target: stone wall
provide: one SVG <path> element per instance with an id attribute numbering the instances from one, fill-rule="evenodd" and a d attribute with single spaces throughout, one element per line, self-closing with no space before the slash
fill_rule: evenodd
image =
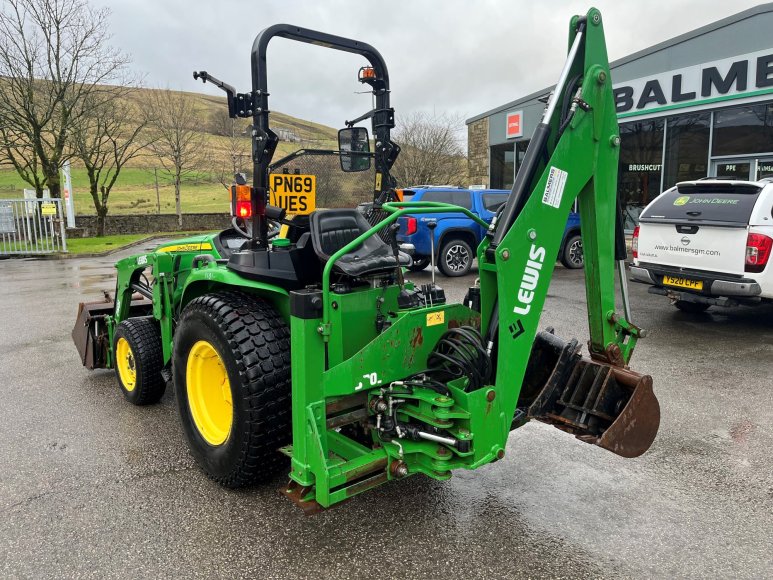
<path id="1" fill-rule="evenodd" d="M 106 235 L 123 234 L 152 234 L 162 232 L 219 230 L 227 228 L 230 224 L 231 218 L 228 214 L 214 213 L 193 213 L 191 214 L 183 214 L 183 229 L 178 228 L 176 214 L 120 215 L 108 215 L 106 219 Z M 97 216 L 76 216 L 76 229 L 68 229 L 68 237 L 91 237 L 97 235 Z"/>
<path id="2" fill-rule="evenodd" d="M 489 121 L 488 116 L 468 124 L 468 172 L 470 185 L 482 185 L 489 186 Z"/>

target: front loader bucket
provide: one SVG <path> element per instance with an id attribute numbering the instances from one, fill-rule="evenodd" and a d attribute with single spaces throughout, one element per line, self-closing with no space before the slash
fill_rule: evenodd
<path id="1" fill-rule="evenodd" d="M 628 369 L 581 357 L 577 341 L 573 340 L 567 343 L 549 333 L 541 332 L 537 336 L 529 363 L 522 393 L 529 405 L 528 416 L 575 435 L 580 440 L 599 446 L 623 457 L 636 457 L 644 453 L 652 444 L 659 428 L 660 414 L 659 404 L 652 388 L 652 378 Z"/>
<path id="2" fill-rule="evenodd" d="M 114 302 L 106 295 L 105 300 L 96 302 L 80 303 L 76 323 L 71 334 L 83 365 L 89 369 L 108 368 L 110 345 L 110 334 L 108 326 L 108 317 L 114 316 Z M 152 302 L 136 293 L 132 297 L 129 312 L 129 317 L 150 315 L 152 311 Z"/>
<path id="3" fill-rule="evenodd" d="M 100 302 L 80 303 L 76 323 L 71 334 L 76 347 L 79 353 L 82 364 L 88 369 L 105 368 L 107 364 L 107 357 L 109 346 L 109 336 L 105 317 L 114 313 L 114 302 L 106 300 Z"/>

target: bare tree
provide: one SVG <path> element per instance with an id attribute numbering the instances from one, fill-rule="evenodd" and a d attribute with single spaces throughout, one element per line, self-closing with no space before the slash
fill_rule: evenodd
<path id="1" fill-rule="evenodd" d="M 250 152 L 251 141 L 240 129 L 236 119 L 231 119 L 225 110 L 225 117 L 230 123 L 224 150 L 221 156 L 219 182 L 227 189 L 229 189 L 235 174 L 242 172 L 250 174 L 251 157 Z"/>
<path id="2" fill-rule="evenodd" d="M 176 209 L 178 220 L 178 226 L 182 228 L 181 191 L 182 178 L 200 167 L 205 157 L 206 134 L 201 132 L 198 125 L 199 115 L 196 101 L 190 94 L 166 89 L 151 91 L 147 110 L 147 119 L 152 135 L 150 149 L 158 158 L 163 168 L 170 176 L 174 184 Z"/>
<path id="3" fill-rule="evenodd" d="M 241 135 L 246 131 L 248 124 L 246 120 L 237 118 L 230 118 L 228 109 L 223 101 L 222 106 L 216 107 L 213 112 L 209 115 L 207 127 L 209 132 L 217 136 L 232 137 L 234 134 Z"/>
<path id="4" fill-rule="evenodd" d="M 72 130 L 72 145 L 76 155 L 84 164 L 89 181 L 89 188 L 98 219 L 98 236 L 105 236 L 105 224 L 110 193 L 126 163 L 141 154 L 144 148 L 148 146 L 146 131 L 147 119 L 137 113 L 137 109 L 141 106 L 136 100 L 136 89 L 125 86 L 115 88 L 110 98 L 103 98 L 93 95 L 83 101 L 83 106 L 86 110 L 81 116 L 81 120 Z M 128 122 L 129 115 L 135 118 Z"/>
<path id="5" fill-rule="evenodd" d="M 401 121 L 394 133 L 394 139 L 401 147 L 401 152 L 391 172 L 401 186 L 407 186 L 423 184 L 448 185 L 462 185 L 466 178 L 466 157 L 459 135 L 464 126 L 463 119 L 444 114 L 414 113 Z"/>
<path id="6" fill-rule="evenodd" d="M 110 38 L 107 29 L 109 10 L 92 8 L 85 0 L 4 0 L 0 13 L 0 152 L 24 180 L 35 188 L 39 197 L 47 185 L 53 197 L 60 197 L 60 168 L 70 154 L 67 145 L 70 132 L 84 110 L 81 104 L 86 97 L 105 88 L 104 84 L 115 79 L 128 63 L 128 57 L 108 45 Z"/>

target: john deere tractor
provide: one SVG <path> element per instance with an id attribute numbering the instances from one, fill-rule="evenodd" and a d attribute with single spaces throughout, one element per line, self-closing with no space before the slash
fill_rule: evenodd
<path id="1" fill-rule="evenodd" d="M 510 195 L 490 226 L 462 207 L 441 203 L 396 201 L 390 170 L 401 149 L 389 138 L 395 123 L 386 64 L 379 53 L 366 43 L 289 25 L 273 25 L 257 35 L 251 51 L 252 91 L 241 93 L 203 71 L 193 76 L 225 90 L 231 117 L 252 117 L 253 184 L 240 180 L 232 187 L 233 227 L 220 233 L 179 240 L 118 262 L 114 301 L 81 305 L 73 335 L 85 366 L 114 369 L 124 397 L 136 406 L 157 403 L 172 382 L 183 429 L 193 457 L 206 474 L 227 488 L 268 480 L 289 463 L 289 484 L 282 490 L 306 511 L 329 506 L 384 483 L 418 474 L 445 481 L 457 469 L 475 469 L 504 457 L 510 432 L 535 419 L 624 457 L 637 457 L 651 446 L 659 425 L 659 408 L 650 377 L 634 372 L 628 365 L 642 331 L 631 322 L 624 272 L 625 248 L 615 193 L 620 141 L 600 12 L 594 9 L 570 20 L 568 58 L 531 140 Z M 278 140 L 269 123 L 266 52 L 269 41 L 278 37 L 360 55 L 367 61 L 358 79 L 372 91 L 375 107 L 339 131 L 339 153 L 342 172 L 359 171 L 374 164 L 373 205 L 368 217 L 354 209 L 317 209 L 305 219 L 288 219 L 285 211 L 268 203 L 272 188 L 269 169 Z M 477 252 L 479 275 L 463 303 L 450 303 L 435 284 L 416 284 L 403 278 L 412 258 L 400 252 L 393 238 L 399 216 L 461 212 L 489 229 Z M 565 341 L 537 328 L 567 217 L 576 199 L 581 217 L 589 329 L 588 356 L 576 340 Z M 621 281 L 623 313 L 615 311 L 615 270 Z"/>

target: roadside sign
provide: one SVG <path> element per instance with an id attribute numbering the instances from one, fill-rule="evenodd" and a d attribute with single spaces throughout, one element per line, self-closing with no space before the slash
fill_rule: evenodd
<path id="1" fill-rule="evenodd" d="M 314 211 L 316 207 L 316 175 L 286 174 L 277 173 L 269 175 L 270 195 L 270 204 L 286 209 L 289 214 L 306 215 Z"/>
<path id="2" fill-rule="evenodd" d="M 45 202 L 41 204 L 41 215 L 46 216 L 55 216 L 57 213 L 57 208 L 55 203 L 49 202 Z"/>

